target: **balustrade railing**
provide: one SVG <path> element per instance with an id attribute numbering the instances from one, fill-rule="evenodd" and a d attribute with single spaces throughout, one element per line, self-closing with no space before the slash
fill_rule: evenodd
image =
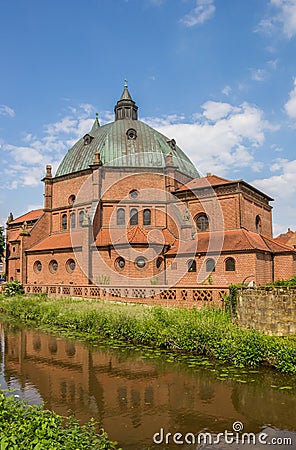
<path id="1" fill-rule="evenodd" d="M 184 286 L 180 287 L 156 286 L 147 287 L 147 286 L 108 286 L 86 285 L 84 286 L 59 284 L 55 285 L 42 285 L 28 284 L 24 286 L 26 294 L 38 294 L 45 293 L 51 296 L 95 298 L 103 300 L 149 304 L 153 304 L 190 307 L 201 307 L 204 305 L 215 304 L 222 307 L 223 303 L 223 298 L 229 291 L 228 286 L 202 285 L 194 287 L 188 287 Z"/>

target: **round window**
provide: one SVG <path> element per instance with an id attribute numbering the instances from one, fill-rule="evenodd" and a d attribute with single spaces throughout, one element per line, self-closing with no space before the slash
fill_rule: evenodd
<path id="1" fill-rule="evenodd" d="M 33 268 L 35 273 L 37 273 L 41 272 L 42 268 L 42 263 L 40 261 L 36 261 L 34 264 Z"/>
<path id="2" fill-rule="evenodd" d="M 122 270 L 125 266 L 125 262 L 124 258 L 120 257 L 121 258 L 117 258 L 115 262 L 115 265 L 117 269 Z"/>
<path id="3" fill-rule="evenodd" d="M 138 197 L 139 193 L 137 190 L 131 190 L 129 194 L 131 198 L 136 199 Z"/>
<path id="4" fill-rule="evenodd" d="M 58 264 L 56 260 L 51 260 L 49 264 L 49 269 L 51 273 L 55 273 L 58 269 Z"/>
<path id="5" fill-rule="evenodd" d="M 143 257 L 138 257 L 135 262 L 136 266 L 140 269 L 143 269 L 146 265 L 146 259 Z"/>
<path id="6" fill-rule="evenodd" d="M 69 273 L 73 272 L 75 270 L 76 266 L 76 264 L 74 260 L 73 259 L 69 259 L 66 263 L 66 268 Z"/>

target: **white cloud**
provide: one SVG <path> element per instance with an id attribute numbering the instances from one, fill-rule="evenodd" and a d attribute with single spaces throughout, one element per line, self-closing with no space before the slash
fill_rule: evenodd
<path id="1" fill-rule="evenodd" d="M 194 9 L 188 14 L 183 17 L 180 21 L 181 23 L 187 27 L 192 27 L 196 25 L 200 25 L 204 23 L 206 21 L 212 18 L 214 14 L 216 9 L 214 4 L 214 0 L 196 0 L 196 5 Z"/>
<path id="2" fill-rule="evenodd" d="M 219 102 L 211 101 L 207 101 L 201 106 L 204 110 L 203 115 L 208 119 L 212 121 L 226 117 L 231 113 L 237 111 L 239 111 L 239 108 L 234 107 L 228 103 Z"/>
<path id="3" fill-rule="evenodd" d="M 265 80 L 267 75 L 267 71 L 264 69 L 260 69 L 261 68 L 257 69 L 252 69 L 251 72 L 251 76 L 252 80 L 257 81 L 263 81 Z"/>
<path id="4" fill-rule="evenodd" d="M 284 35 L 289 39 L 293 37 L 296 33 L 296 0 L 270 0 L 269 4 L 271 8 L 275 8 L 275 12 L 268 17 L 264 18 L 260 23 L 256 31 L 263 31 L 271 34 L 277 29 L 277 25 L 281 27 Z"/>
<path id="5" fill-rule="evenodd" d="M 171 122 L 165 118 L 159 120 L 143 119 L 167 136 L 176 139 L 177 143 L 192 160 L 202 173 L 210 172 L 222 175 L 237 169 L 248 166 L 255 172 L 259 171 L 262 167 L 261 163 L 255 161 L 254 156 L 257 147 L 263 144 L 266 130 L 276 129 L 264 119 L 262 110 L 247 103 L 236 106 L 226 103 L 209 101 L 202 104 L 203 114 L 194 114 L 194 120 L 183 123 L 177 122 Z"/>
<path id="6" fill-rule="evenodd" d="M 94 115 L 95 108 L 90 104 L 82 104 L 75 108 L 69 107 L 70 113 L 56 122 L 45 125 L 43 135 L 36 136 L 29 132 L 25 133 L 22 140 L 25 145 L 14 145 L 7 143 L 1 143 L 1 150 L 6 153 L 7 157 L 2 159 L 2 163 L 1 172 L 6 175 L 6 184 L 3 186 L 9 189 L 15 189 L 21 186 L 36 186 L 40 184 L 40 179 L 45 175 L 45 166 L 51 163 L 54 174 L 62 158 L 66 152 L 76 141 L 80 137 L 90 130 L 94 122 L 94 118 L 89 118 L 90 115 Z"/>
<path id="7" fill-rule="evenodd" d="M 228 85 L 224 87 L 222 91 L 223 94 L 227 96 L 231 93 L 232 90 L 230 86 L 228 86 Z"/>
<path id="8" fill-rule="evenodd" d="M 295 119 L 296 119 L 296 77 L 294 80 L 294 88 L 290 91 L 289 95 L 290 97 L 289 99 L 284 106 L 287 114 L 290 118 Z"/>
<path id="9" fill-rule="evenodd" d="M 276 199 L 274 206 L 274 218 L 275 224 L 285 223 L 286 228 L 289 227 L 296 230 L 296 211 L 294 206 L 295 202 L 294 201 L 296 193 L 296 160 L 278 159 L 271 164 L 270 169 L 273 172 L 278 172 L 278 173 L 263 179 L 257 179 L 251 182 L 253 185 L 262 191 L 267 193 Z M 275 225 L 274 230 L 274 234 L 276 235 L 284 231 L 283 226 Z"/>
<path id="10" fill-rule="evenodd" d="M 16 116 L 15 115 L 15 111 L 11 108 L 9 106 L 2 104 L 4 105 L 0 105 L 0 115 L 12 117 Z"/>

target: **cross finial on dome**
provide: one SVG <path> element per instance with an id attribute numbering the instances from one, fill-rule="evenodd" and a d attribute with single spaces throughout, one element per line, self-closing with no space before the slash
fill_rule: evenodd
<path id="1" fill-rule="evenodd" d="M 128 81 L 126 78 L 124 81 L 124 88 L 128 88 Z"/>

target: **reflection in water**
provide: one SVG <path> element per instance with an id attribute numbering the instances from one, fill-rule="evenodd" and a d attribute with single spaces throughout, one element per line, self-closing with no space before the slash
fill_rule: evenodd
<path id="1" fill-rule="evenodd" d="M 153 444 L 152 436 L 162 428 L 172 433 L 198 433 L 204 429 L 212 433 L 222 432 L 226 429 L 231 431 L 233 422 L 240 421 L 244 424 L 245 431 L 258 433 L 266 424 L 281 429 L 296 430 L 295 418 L 296 402 L 295 391 L 286 392 L 270 386 L 286 382 L 285 377 L 270 371 L 261 371 L 257 374 L 252 374 L 252 381 L 246 383 L 218 380 L 214 370 L 191 368 L 180 362 L 170 363 L 160 359 L 148 362 L 139 356 L 135 349 L 111 350 L 100 348 L 92 349 L 81 343 L 55 337 L 30 330 L 18 330 L 14 332 L 1 326 L 1 387 L 17 387 L 21 395 L 33 402 L 45 401 L 45 406 L 63 415 L 73 412 L 79 420 L 85 421 L 93 417 L 102 424 L 113 440 L 117 440 L 125 450 L 181 448 L 172 444 L 165 446 Z M 181 446 L 192 450 L 197 446 Z"/>

